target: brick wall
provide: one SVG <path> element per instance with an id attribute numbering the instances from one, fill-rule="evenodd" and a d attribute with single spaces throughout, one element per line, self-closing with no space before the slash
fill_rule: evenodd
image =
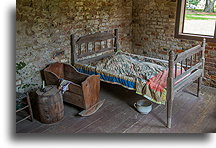
<path id="1" fill-rule="evenodd" d="M 167 52 L 171 49 L 178 49 L 179 52 L 189 48 L 199 43 L 198 41 L 182 40 L 176 39 L 173 37 L 175 24 L 176 0 L 39 0 L 35 1 L 31 0 L 17 0 L 16 19 L 16 75 L 17 91 L 25 91 L 34 88 L 38 88 L 41 84 L 41 77 L 40 72 L 47 64 L 58 61 L 68 63 L 70 63 L 70 35 L 74 33 L 79 36 L 99 31 L 110 30 L 117 28 L 119 29 L 120 48 L 126 51 L 149 56 L 163 58 L 167 58 Z M 211 86 L 216 86 L 215 77 L 216 69 L 215 65 L 216 51 L 215 52 L 216 45 L 212 43 L 208 43 L 206 50 L 206 74 L 205 72 L 206 79 L 205 84 Z"/>
<path id="2" fill-rule="evenodd" d="M 172 49 L 177 52 L 181 52 L 196 45 L 201 43 L 197 41 L 186 40 L 182 40 L 174 38 L 175 22 L 175 17 L 177 2 L 176 0 L 134 0 L 133 5 L 132 17 L 133 17 L 132 29 L 133 43 L 133 52 L 137 54 L 147 55 L 149 56 L 166 59 L 167 57 L 167 52 Z M 207 43 L 205 55 L 206 60 L 205 69 L 205 84 L 211 86 L 216 87 L 216 81 L 215 77 L 216 73 L 216 43 Z"/>
<path id="3" fill-rule="evenodd" d="M 132 6 L 132 0 L 36 0 L 17 0 L 16 19 L 16 75 L 17 91 L 25 91 L 30 89 L 39 87 L 41 84 L 41 78 L 40 71 L 48 64 L 57 61 L 68 63 L 70 62 L 70 36 L 73 32 L 78 36 L 105 30 L 111 30 L 115 28 L 119 29 L 120 48 L 126 51 L 130 50 L 132 45 L 131 38 Z"/>

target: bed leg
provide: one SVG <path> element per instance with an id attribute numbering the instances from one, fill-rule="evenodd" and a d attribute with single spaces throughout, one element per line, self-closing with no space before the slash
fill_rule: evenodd
<path id="1" fill-rule="evenodd" d="M 172 112 L 172 108 L 174 96 L 174 83 L 173 78 L 174 80 L 174 74 L 173 72 L 175 68 L 174 65 L 175 65 L 174 62 L 174 55 L 175 55 L 173 50 L 172 49 L 169 53 L 169 70 L 167 80 L 167 98 L 166 96 L 167 104 L 167 127 L 170 128 L 171 128 L 171 124 Z"/>
<path id="2" fill-rule="evenodd" d="M 172 120 L 171 121 L 172 117 L 172 108 L 173 100 L 171 97 L 168 102 L 167 100 L 167 127 L 170 128 L 171 128 L 171 124 Z"/>
<path id="3" fill-rule="evenodd" d="M 200 93 L 202 80 L 202 77 L 199 77 L 198 80 L 198 84 L 197 93 L 197 97 L 200 97 Z"/>

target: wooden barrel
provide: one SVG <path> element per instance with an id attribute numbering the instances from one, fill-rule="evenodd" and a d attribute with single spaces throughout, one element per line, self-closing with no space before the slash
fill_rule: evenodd
<path id="1" fill-rule="evenodd" d="M 64 115 L 64 109 L 63 100 L 61 92 L 57 89 L 57 86 L 53 85 L 49 85 L 45 87 L 45 92 L 41 91 L 42 90 L 37 90 L 36 92 L 38 96 L 37 99 L 38 110 L 38 114 L 40 122 L 48 124 L 54 123 L 62 119 L 63 119 Z"/>

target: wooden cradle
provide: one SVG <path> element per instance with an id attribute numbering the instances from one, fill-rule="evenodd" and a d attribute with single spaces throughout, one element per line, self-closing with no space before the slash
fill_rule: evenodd
<path id="1" fill-rule="evenodd" d="M 75 70 L 74 67 L 68 64 L 60 63 L 55 63 L 51 64 L 46 68 L 44 70 L 44 75 L 46 83 L 46 85 L 59 85 L 59 79 L 63 79 L 71 81 L 72 82 L 68 85 L 68 89 L 63 95 L 63 101 L 74 105 L 84 109 L 85 110 L 79 113 L 82 116 L 88 116 L 94 113 L 102 106 L 103 102 L 104 101 L 100 101 L 99 95 L 100 87 L 100 80 L 99 76 L 94 75 L 90 76 L 83 74 L 80 73 Z"/>
<path id="2" fill-rule="evenodd" d="M 204 75 L 204 66 L 205 58 L 204 60 L 205 44 L 205 39 L 203 39 L 203 45 L 198 45 L 181 53 L 177 55 L 174 54 L 174 51 L 170 50 L 169 55 L 168 68 L 169 68 L 167 80 L 167 93 L 166 97 L 167 103 L 166 101 L 167 107 L 167 127 L 171 128 L 171 123 L 172 111 L 174 96 L 184 88 L 198 79 L 197 97 L 200 93 L 200 87 L 202 79 Z M 114 33 L 106 32 L 100 32 L 93 34 L 88 35 L 75 39 L 75 35 L 71 35 L 71 45 L 72 49 L 71 54 L 71 65 L 80 64 L 88 64 L 94 62 L 112 55 L 117 51 L 118 47 L 118 30 L 115 28 Z M 176 74 L 177 69 L 177 65 L 180 65 L 181 69 L 181 74 L 177 76 Z M 113 41 L 114 45 L 110 47 L 107 46 L 107 41 L 111 39 Z M 96 43 L 100 43 L 100 49 L 96 49 Z M 91 50 L 89 50 L 89 46 L 90 42 L 93 45 Z M 106 46 L 105 47 L 101 45 L 101 42 L 105 42 Z M 84 51 L 82 48 L 84 44 Z M 78 49 L 75 48 L 78 47 Z"/>

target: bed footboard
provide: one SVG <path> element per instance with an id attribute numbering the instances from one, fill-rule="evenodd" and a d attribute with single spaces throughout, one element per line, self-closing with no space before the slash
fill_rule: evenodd
<path id="1" fill-rule="evenodd" d="M 202 45 L 198 45 L 179 54 L 175 57 L 175 55 L 173 51 L 169 51 L 169 71 L 167 81 L 167 128 L 171 128 L 172 108 L 173 101 L 175 94 L 176 94 L 183 89 L 194 82 L 194 81 L 198 79 L 197 97 L 198 96 L 199 97 L 200 92 L 200 88 L 203 76 L 204 76 L 204 66 L 205 60 L 204 56 L 205 50 L 205 44 L 206 40 L 204 38 L 203 41 Z"/>

